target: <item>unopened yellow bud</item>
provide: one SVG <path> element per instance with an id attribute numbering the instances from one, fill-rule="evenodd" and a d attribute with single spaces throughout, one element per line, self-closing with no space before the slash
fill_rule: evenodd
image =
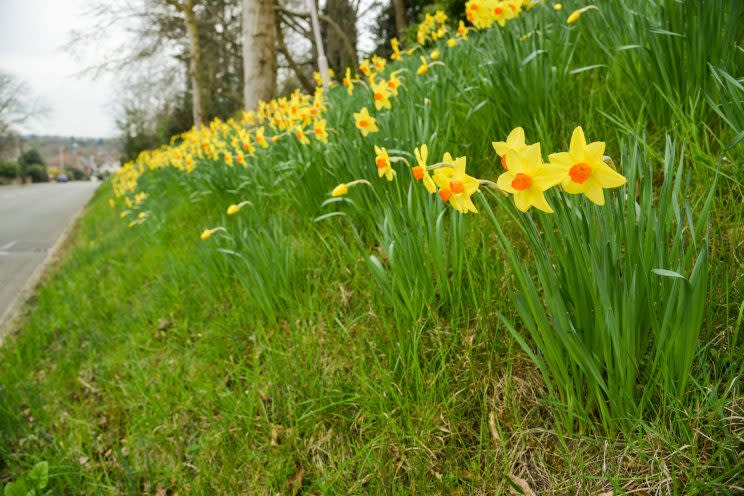
<path id="1" fill-rule="evenodd" d="M 563 7 L 561 3 L 556 3 L 555 5 L 554 3 L 554 8 L 557 12 L 558 11 L 562 10 L 562 6 Z"/>
<path id="2" fill-rule="evenodd" d="M 333 197 L 338 197 L 343 196 L 347 194 L 349 190 L 348 185 L 344 183 L 342 183 L 335 187 L 331 193 L 332 198 Z"/>
<path id="3" fill-rule="evenodd" d="M 239 212 L 240 208 L 239 209 L 238 205 L 233 204 L 228 207 L 227 212 L 228 215 L 233 215 Z"/>
<path id="4" fill-rule="evenodd" d="M 206 229 L 201 233 L 201 237 L 200 235 L 201 240 L 206 240 L 210 238 L 213 234 L 213 231 L 209 229 Z"/>
<path id="5" fill-rule="evenodd" d="M 581 13 L 580 11 L 574 11 L 567 19 L 567 24 L 571 24 L 574 23 L 580 19 Z"/>

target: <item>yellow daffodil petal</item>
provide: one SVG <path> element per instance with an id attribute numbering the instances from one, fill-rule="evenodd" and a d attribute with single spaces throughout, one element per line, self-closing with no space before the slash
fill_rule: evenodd
<path id="1" fill-rule="evenodd" d="M 615 188 L 623 185 L 627 182 L 626 178 L 614 170 L 608 165 L 604 163 L 600 166 L 593 168 L 592 173 L 596 180 L 602 188 Z"/>
<path id="2" fill-rule="evenodd" d="M 588 199 L 597 205 L 602 206 L 605 204 L 605 200 L 602 187 L 598 184 L 593 181 L 584 193 Z"/>

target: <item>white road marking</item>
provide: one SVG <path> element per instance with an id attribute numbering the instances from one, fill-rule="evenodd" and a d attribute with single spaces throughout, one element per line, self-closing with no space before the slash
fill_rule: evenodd
<path id="1" fill-rule="evenodd" d="M 12 241 L 2 246 L 0 246 L 0 256 L 6 256 L 10 255 L 9 249 L 13 247 L 17 242 L 18 241 Z"/>

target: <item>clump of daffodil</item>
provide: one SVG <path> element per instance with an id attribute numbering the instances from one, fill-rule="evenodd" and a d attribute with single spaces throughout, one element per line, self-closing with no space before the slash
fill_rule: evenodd
<path id="1" fill-rule="evenodd" d="M 202 232 L 200 236 L 201 240 L 206 240 L 213 236 L 215 233 L 220 232 L 227 232 L 225 228 L 223 227 L 214 227 L 216 228 L 206 229 Z"/>
<path id="2" fill-rule="evenodd" d="M 539 143 L 535 144 L 509 153 L 509 169 L 498 177 L 497 184 L 499 189 L 512 195 L 516 206 L 520 211 L 525 212 L 532 207 L 536 208 L 547 213 L 553 212 L 543 193 L 563 180 L 565 173 L 561 168 L 545 165 L 542 160 Z"/>
<path id="3" fill-rule="evenodd" d="M 578 9 L 571 13 L 567 19 L 567 24 L 572 24 L 578 21 L 583 13 L 587 11 L 592 9 L 599 10 L 597 6 L 591 5 Z"/>
<path id="4" fill-rule="evenodd" d="M 395 172 L 392 167 L 390 158 L 387 150 L 383 147 L 379 147 L 375 145 L 374 148 L 376 155 L 375 162 L 378 172 L 378 177 L 386 177 L 387 181 L 392 181 L 395 176 Z"/>
<path id="5" fill-rule="evenodd" d="M 243 202 L 236 204 L 232 204 L 228 207 L 227 212 L 228 215 L 233 215 L 238 213 L 244 206 L 248 205 L 253 206 L 252 202 L 248 201 L 243 201 Z"/>
<path id="6" fill-rule="evenodd" d="M 453 160 L 449 154 L 445 154 L 442 162 L 448 165 L 435 169 L 434 176 L 434 181 L 439 188 L 439 195 L 442 200 L 448 203 L 456 210 L 461 213 L 478 212 L 472 201 L 471 196 L 478 191 L 480 184 L 479 180 L 466 174 L 466 157 L 459 157 Z"/>
<path id="7" fill-rule="evenodd" d="M 584 194 L 589 200 L 598 205 L 604 205 L 605 201 L 603 189 L 616 188 L 626 184 L 626 178 L 617 172 L 604 161 L 605 142 L 594 142 L 587 144 L 582 127 L 576 127 L 572 135 L 569 151 L 565 152 L 554 153 L 549 156 L 550 163 L 557 169 L 563 172 L 562 188 L 569 194 Z"/>
<path id="8" fill-rule="evenodd" d="M 358 113 L 354 113 L 353 116 L 355 120 L 355 124 L 365 138 L 370 133 L 375 133 L 379 131 L 375 118 L 370 115 L 366 107 L 363 107 Z"/>
<path id="9" fill-rule="evenodd" d="M 344 196 L 349 193 L 349 189 L 357 185 L 361 184 L 372 185 L 369 181 L 362 179 L 358 179 L 360 180 L 356 180 L 346 183 L 342 183 L 338 185 L 332 190 L 331 195 L 333 197 L 339 197 Z"/>

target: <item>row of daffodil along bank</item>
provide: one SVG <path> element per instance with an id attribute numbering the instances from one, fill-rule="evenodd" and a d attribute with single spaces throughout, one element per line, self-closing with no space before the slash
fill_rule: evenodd
<path id="1" fill-rule="evenodd" d="M 428 165 L 428 146 L 424 144 L 414 150 L 417 164 L 410 169 L 416 181 L 421 181 L 429 193 L 438 193 L 439 197 L 461 213 L 478 212 L 471 198 L 481 185 L 493 188 L 512 195 L 516 207 L 524 213 L 533 207 L 547 213 L 553 212 L 545 197 L 545 191 L 560 184 L 564 191 L 571 194 L 583 194 L 594 203 L 600 206 L 605 204 L 604 189 L 621 187 L 627 180 L 613 168 L 611 158 L 604 156 L 605 142 L 587 143 L 582 128 L 578 126 L 572 134 L 569 151 L 550 154 L 548 164 L 543 163 L 540 147 L 540 143 L 526 144 L 524 131 L 521 127 L 513 130 L 505 141 L 492 143 L 505 171 L 498 178 L 497 182 L 471 177 L 466 172 L 466 157 L 453 158 L 449 153 L 445 153 L 441 162 Z M 395 177 L 394 162 L 407 162 L 404 157 L 391 157 L 385 148 L 375 146 L 376 158 L 375 162 L 380 176 L 392 181 Z M 351 185 L 367 183 L 358 180 L 339 185 L 331 192 L 332 196 L 341 196 L 347 194 Z M 369 116 L 365 114 L 359 118 L 357 125 L 364 133 Z"/>
<path id="2" fill-rule="evenodd" d="M 144 204 L 149 195 L 138 190 L 139 179 L 145 172 L 165 167 L 171 167 L 188 174 L 205 162 L 222 161 L 228 167 L 248 167 L 259 160 L 260 152 L 291 138 L 305 146 L 311 139 L 327 144 L 330 137 L 326 119 L 327 103 L 323 88 L 318 86 L 312 96 L 296 91 L 289 96 L 259 103 L 258 109 L 242 113 L 242 119 L 215 120 L 208 126 L 191 130 L 171 140 L 172 145 L 141 153 L 137 160 L 124 164 L 113 179 L 114 199 L 109 200 L 112 207 L 123 206 L 120 216 L 129 220 L 130 227 L 145 222 L 148 217 Z M 551 212 L 543 192 L 560 183 L 568 193 L 583 193 L 598 205 L 603 203 L 602 189 L 621 186 L 625 180 L 603 161 L 603 143 L 586 144 L 580 128 L 575 131 L 570 152 L 552 154 L 548 166 L 542 163 L 539 143 L 526 146 L 522 130 L 516 129 L 505 142 L 493 143 L 507 171 L 495 182 L 476 179 L 466 174 L 466 157 L 451 158 L 447 153 L 438 164 L 427 164 L 427 148 L 424 144 L 416 152 L 417 164 L 411 168 L 412 175 L 432 193 L 438 192 L 440 198 L 462 213 L 478 212 L 470 198 L 482 184 L 512 194 L 517 207 L 524 212 L 532 207 Z M 347 70 L 341 82 L 349 95 L 360 89 L 370 93 L 375 110 L 390 109 L 402 83 L 399 69 L 385 73 L 389 60 L 375 55 L 359 64 L 360 75 Z M 427 14 L 417 30 L 417 44 L 403 51 L 397 39 L 393 39 L 390 62 L 394 63 L 421 50 L 429 43 L 447 38 L 446 45 L 451 50 L 468 40 L 468 29 L 461 20 L 454 30 L 447 23 L 448 18 L 441 10 L 432 15 Z M 478 30 L 490 29 L 496 23 L 502 27 L 540 2 L 532 1 L 471 0 L 465 4 L 467 19 Z M 390 157 L 385 149 L 375 146 L 378 175 L 392 181 L 395 177 L 394 162 L 408 162 L 402 157 Z M 353 115 L 355 124 L 364 138 L 380 131 L 375 118 L 365 106 Z M 439 48 L 423 56 L 415 75 L 423 77 L 434 67 L 441 65 Z M 356 180 L 336 186 L 331 195 L 340 196 L 348 193 L 349 188 L 368 181 Z M 250 201 L 228 206 L 228 214 L 235 214 Z M 587 8 L 576 10 L 566 20 L 572 24 Z M 201 234 L 204 240 L 221 229 L 207 229 Z M 316 72 L 315 80 L 320 85 L 320 77 Z M 555 3 L 554 8 L 558 11 L 562 6 Z"/>

